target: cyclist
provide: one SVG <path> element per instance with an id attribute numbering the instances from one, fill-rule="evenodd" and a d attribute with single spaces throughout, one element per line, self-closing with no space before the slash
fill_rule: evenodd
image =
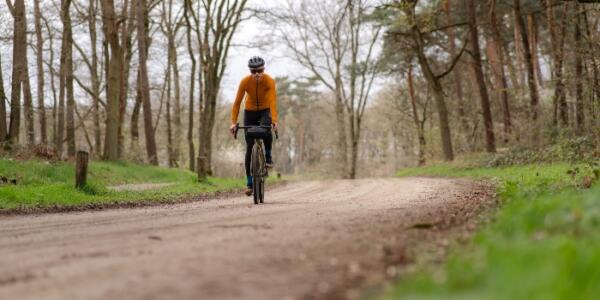
<path id="1" fill-rule="evenodd" d="M 231 125 L 230 130 L 232 134 L 235 131 L 242 99 L 246 98 L 244 113 L 244 126 L 250 126 L 255 125 L 272 126 L 275 131 L 278 127 L 277 101 L 276 94 L 276 86 L 275 81 L 272 77 L 265 73 L 265 61 L 261 57 L 255 56 L 249 59 L 248 65 L 251 74 L 243 78 L 239 85 L 235 101 L 232 108 L 231 115 Z M 247 188 L 245 193 L 248 196 L 252 195 L 252 177 L 250 171 L 250 164 L 252 149 L 255 140 L 246 136 L 245 170 L 247 179 Z M 270 130 L 264 139 L 265 148 L 266 168 L 273 168 L 273 162 L 271 153 L 273 137 Z"/>

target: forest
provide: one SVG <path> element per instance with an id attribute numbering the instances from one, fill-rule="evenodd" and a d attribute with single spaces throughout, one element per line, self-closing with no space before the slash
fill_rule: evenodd
<path id="1" fill-rule="evenodd" d="M 517 148 L 543 149 L 560 141 L 577 139 L 592 146 L 599 143 L 600 68 L 599 5 L 574 1 L 471 1 L 455 0 L 433 1 L 283 1 L 269 6 L 249 1 L 167 0 L 36 1 L 8 0 L 1 10 L 0 141 L 5 152 L 36 151 L 63 158 L 73 157 L 80 148 L 103 160 L 128 160 L 194 170 L 198 156 L 208 160 L 208 172 L 223 176 L 239 174 L 238 145 L 226 135 L 227 118 L 232 100 L 223 96 L 223 79 L 228 73 L 230 49 L 236 47 L 236 33 L 249 22 L 259 23 L 268 34 L 258 34 L 248 47 L 285 60 L 288 67 L 300 71 L 277 77 L 283 138 L 276 145 L 276 156 L 283 173 L 319 173 L 332 169 L 337 177 L 352 178 L 374 174 L 388 174 L 401 166 L 422 165 L 431 160 L 452 160 L 457 156 L 484 152 L 495 153 Z"/>
<path id="2" fill-rule="evenodd" d="M 600 287 L 600 0 L 0 0 L 0 299 L 499 299 L 598 299 Z M 255 93 L 268 84 L 268 95 L 277 94 L 278 139 L 274 141 L 272 170 L 266 136 L 255 137 L 244 161 L 244 137 L 232 137 L 232 107 L 240 82 L 256 82 Z M 261 56 L 266 62 L 265 78 L 260 65 L 248 70 L 250 57 Z M 255 96 L 246 88 L 245 99 Z"/>

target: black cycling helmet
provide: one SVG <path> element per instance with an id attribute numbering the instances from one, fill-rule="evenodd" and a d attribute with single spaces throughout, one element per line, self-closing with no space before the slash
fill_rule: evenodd
<path id="1" fill-rule="evenodd" d="M 265 63 L 264 59 L 258 56 L 253 56 L 250 60 L 249 59 L 248 66 L 250 69 L 258 69 L 264 67 Z"/>

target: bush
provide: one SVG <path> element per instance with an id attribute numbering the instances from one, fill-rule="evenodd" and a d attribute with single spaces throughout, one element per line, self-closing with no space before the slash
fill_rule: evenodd
<path id="1" fill-rule="evenodd" d="M 600 157 L 600 153 L 597 146 L 590 137 L 578 137 L 570 139 L 563 139 L 554 144 L 542 149 L 535 148 L 521 147 L 514 148 L 505 153 L 499 154 L 492 158 L 484 165 L 488 167 L 493 167 L 519 165 L 545 163 L 567 162 L 574 163 L 587 163 L 597 167 Z"/>

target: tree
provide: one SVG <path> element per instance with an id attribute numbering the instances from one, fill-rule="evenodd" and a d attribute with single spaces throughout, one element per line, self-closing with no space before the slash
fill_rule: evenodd
<path id="1" fill-rule="evenodd" d="M 503 47 L 503 42 L 497 18 L 496 7 L 496 0 L 491 0 L 490 13 L 490 25 L 492 33 L 491 44 L 489 44 L 488 59 L 489 60 L 492 74 L 495 78 L 497 89 L 500 90 L 502 110 L 503 112 L 504 138 L 504 142 L 507 143 L 512 130 L 512 123 L 510 111 L 508 84 L 504 68 L 506 62 Z"/>
<path id="2" fill-rule="evenodd" d="M 60 80 L 65 83 L 61 87 L 61 94 L 65 95 L 62 89 L 66 90 L 67 105 L 66 118 L 66 127 L 67 153 L 69 157 L 75 157 L 76 152 L 75 139 L 75 131 L 74 116 L 75 108 L 73 80 L 73 54 L 72 56 L 73 42 L 72 29 L 70 13 L 71 0 L 61 0 L 61 17 L 63 24 L 63 29 L 62 48 L 63 54 L 61 54 L 61 77 L 65 78 Z"/>
<path id="3" fill-rule="evenodd" d="M 182 133 L 181 110 L 180 83 L 179 68 L 177 56 L 177 48 L 176 41 L 178 33 L 183 24 L 180 14 L 173 15 L 173 0 L 162 1 L 162 13 L 161 28 L 167 40 L 167 61 L 168 65 L 167 78 L 167 110 L 166 114 L 167 120 L 169 167 L 175 167 L 179 166 L 181 137 Z M 171 119 L 171 106 L 174 105 L 174 117 Z M 174 103 L 171 102 L 171 95 L 174 96 Z M 172 126 L 173 122 L 175 129 L 173 133 Z"/>
<path id="4" fill-rule="evenodd" d="M 54 47 L 54 35 L 51 28 L 49 20 L 42 15 L 40 15 L 46 29 L 48 40 L 49 47 L 48 48 L 49 55 L 48 59 L 44 62 L 46 65 L 50 74 L 50 86 L 52 94 L 53 103 L 52 108 L 52 138 L 53 146 L 58 150 L 58 132 L 59 134 L 58 125 L 58 98 L 56 92 L 56 87 L 55 78 L 58 73 L 56 72 L 53 64 L 55 56 Z"/>
<path id="5" fill-rule="evenodd" d="M 463 81 L 463 77 L 460 71 L 460 66 L 457 64 L 455 72 L 453 72 L 454 90 L 456 95 L 457 105 L 457 110 L 460 120 L 462 126 L 463 134 L 467 135 L 469 132 L 469 125 L 465 113 L 464 100 Z M 447 20 L 447 29 L 448 41 L 449 53 L 452 57 L 456 57 L 456 38 L 455 29 L 453 28 L 452 7 L 452 0 L 446 0 L 444 5 L 444 9 L 446 14 Z"/>
<path id="6" fill-rule="evenodd" d="M 348 26 L 350 46 L 350 58 L 349 63 L 350 73 L 348 85 L 345 89 L 344 94 L 350 94 L 344 98 L 350 121 L 351 151 L 351 162 L 349 174 L 349 178 L 356 179 L 358 151 L 358 146 L 361 134 L 361 128 L 366 106 L 368 102 L 373 82 L 380 69 L 375 57 L 374 47 L 379 39 L 381 30 L 381 26 L 369 26 L 367 21 L 368 15 L 371 11 L 368 1 L 359 0 L 359 1 L 348 0 L 347 4 Z"/>
<path id="7" fill-rule="evenodd" d="M 583 106 L 584 98 L 584 89 L 583 84 L 584 80 L 583 63 L 583 44 L 581 23 L 582 17 L 580 12 L 579 14 L 579 5 L 576 3 L 576 10 L 575 23 L 573 24 L 575 33 L 574 35 L 575 45 L 574 57 L 575 81 L 575 106 L 576 118 L 575 126 L 577 134 L 582 134 L 584 129 L 584 104 Z"/>
<path id="8" fill-rule="evenodd" d="M 36 43 L 36 52 L 37 74 L 37 91 L 38 109 L 40 132 L 40 140 L 42 144 L 47 144 L 47 126 L 44 90 L 44 77 L 45 77 L 43 65 L 43 42 L 41 20 L 40 0 L 34 0 L 34 15 L 35 21 Z"/>
<path id="9" fill-rule="evenodd" d="M 557 27 L 555 19 L 554 7 L 551 0 L 546 0 L 546 9 L 549 33 L 550 33 L 551 51 L 552 62 L 553 64 L 552 68 L 554 84 L 554 112 L 553 117 L 554 123 L 557 123 L 557 119 L 560 118 L 561 124 L 563 126 L 568 126 L 568 121 L 567 107 L 563 75 L 564 42 L 564 36 L 566 25 L 566 14 L 568 5 L 564 3 L 563 6 L 563 16 L 561 25 Z"/>
<path id="10" fill-rule="evenodd" d="M 409 65 L 408 70 L 407 82 L 408 86 L 411 105 L 412 116 L 416 128 L 419 147 L 418 150 L 418 166 L 424 166 L 426 162 L 426 142 L 424 128 L 425 123 L 426 119 L 427 109 L 427 104 L 424 105 L 423 112 L 423 116 L 419 118 L 419 114 L 417 106 L 417 98 L 416 98 L 413 80 L 413 74 L 412 65 Z"/>
<path id="11" fill-rule="evenodd" d="M 294 59 L 322 84 L 333 93 L 337 130 L 338 151 L 344 177 L 355 178 L 357 170 L 357 161 L 363 116 L 368 102 L 373 80 L 380 67 L 375 59 L 376 53 L 375 49 L 382 27 L 366 20 L 373 11 L 372 3 L 368 0 L 339 2 L 331 1 L 305 1 L 297 5 L 291 3 L 281 11 L 268 16 L 265 20 L 275 25 L 279 38 L 294 55 Z M 347 148 L 348 141 L 350 145 L 350 157 Z"/>
<path id="12" fill-rule="evenodd" d="M 494 130 L 487 87 L 486 88 L 481 59 L 481 55 L 479 45 L 479 34 L 477 29 L 476 10 L 475 0 L 464 0 L 467 7 L 468 16 L 471 48 L 473 60 L 473 68 L 477 82 L 484 122 L 486 139 L 486 148 L 487 152 L 494 153 L 496 150 Z"/>
<path id="13" fill-rule="evenodd" d="M 14 0 L 14 5 L 10 0 L 6 0 L 10 12 L 13 17 L 14 22 L 13 47 L 13 60 L 11 84 L 10 113 L 10 118 L 9 129 L 7 139 L 9 146 L 13 146 L 17 144 L 19 140 L 19 135 L 21 115 L 21 91 L 26 74 L 27 60 L 26 56 L 27 48 L 26 32 L 27 28 L 24 0 Z"/>
<path id="14" fill-rule="evenodd" d="M 344 26 L 347 12 L 346 4 L 342 2 L 319 2 L 301 3 L 299 7 L 294 7 L 292 2 L 280 13 L 265 21 L 275 25 L 281 39 L 294 56 L 296 61 L 306 69 L 333 93 L 336 123 L 337 151 L 337 156 L 341 165 L 341 172 L 345 177 L 348 172 L 348 147 L 345 110 L 344 109 L 344 89 L 342 76 L 344 55 L 346 53 L 349 40 L 345 38 Z"/>
<path id="15" fill-rule="evenodd" d="M 197 62 L 192 44 L 192 34 L 193 28 L 190 19 L 190 11 L 193 9 L 191 0 L 185 0 L 184 15 L 186 26 L 186 37 L 188 54 L 191 62 L 190 81 L 188 112 L 188 126 L 187 137 L 189 157 L 189 169 L 194 172 L 195 168 L 195 149 L 193 140 L 194 118 L 194 102 L 195 82 L 196 68 Z"/>
<path id="16" fill-rule="evenodd" d="M 119 156 L 119 120 L 121 87 L 123 74 L 123 49 L 119 37 L 119 29 L 120 19 L 115 12 L 114 5 L 114 0 L 101 0 L 101 4 L 104 35 L 108 44 L 104 47 L 111 49 L 109 54 L 107 50 L 104 55 L 108 56 L 107 77 L 106 128 L 103 157 L 106 160 L 116 160 Z"/>
<path id="17" fill-rule="evenodd" d="M 388 43 L 388 47 L 394 47 L 402 40 L 406 40 L 412 53 L 417 58 L 421 71 L 429 86 L 434 98 L 438 115 L 443 154 L 445 160 L 449 161 L 454 159 L 454 154 L 450 129 L 448 109 L 446 104 L 444 88 L 441 82 L 442 78 L 449 74 L 453 69 L 464 52 L 467 42 L 463 43 L 462 48 L 459 53 L 454 56 L 445 71 L 438 74 L 434 71 L 432 64 L 434 60 L 429 58 L 426 54 L 426 41 L 425 36 L 427 33 L 432 34 L 439 32 L 439 28 L 426 28 L 423 32 L 421 27 L 425 26 L 429 26 L 428 21 L 429 15 L 418 16 L 416 12 L 416 7 L 418 0 L 403 0 L 395 7 L 404 14 L 405 18 L 402 18 L 402 22 L 398 22 L 387 32 L 392 36 L 396 38 L 395 44 L 392 40 Z"/>
<path id="18" fill-rule="evenodd" d="M 121 68 L 121 75 L 119 89 L 119 107 L 118 146 L 118 157 L 122 159 L 124 152 L 124 126 L 129 88 L 129 80 L 131 65 L 131 61 L 133 57 L 133 48 L 132 37 L 135 29 L 136 13 L 134 8 L 135 0 L 126 0 L 123 2 L 122 15 L 126 19 L 125 23 L 120 27 L 121 46 L 123 47 L 123 64 Z"/>
<path id="19" fill-rule="evenodd" d="M 154 131 L 153 126 L 148 77 L 147 64 L 148 36 L 147 32 L 148 22 L 148 17 L 146 0 L 137 0 L 137 18 L 138 48 L 139 60 L 138 89 L 143 107 L 146 148 L 149 162 L 154 165 L 158 165 L 158 161 Z"/>
<path id="20" fill-rule="evenodd" d="M 533 121 L 536 122 L 538 118 L 538 109 L 539 97 L 535 80 L 534 67 L 533 59 L 527 31 L 525 25 L 521 12 L 520 3 L 521 0 L 513 0 L 513 7 L 516 27 L 518 28 L 520 41 L 524 55 L 524 61 L 526 66 L 528 90 L 529 90 L 530 104 L 530 115 Z"/>
<path id="21" fill-rule="evenodd" d="M 212 170 L 212 133 L 215 121 L 216 106 L 222 79 L 227 66 L 227 60 L 232 38 L 240 23 L 244 21 L 243 15 L 248 0 L 215 1 L 211 0 L 199 0 L 200 9 L 204 14 L 204 23 L 200 26 L 199 15 L 192 10 L 190 12 L 196 25 L 197 40 L 200 48 L 200 61 L 202 77 L 200 109 L 199 136 L 199 156 L 206 158 L 208 164 L 206 170 Z"/>

